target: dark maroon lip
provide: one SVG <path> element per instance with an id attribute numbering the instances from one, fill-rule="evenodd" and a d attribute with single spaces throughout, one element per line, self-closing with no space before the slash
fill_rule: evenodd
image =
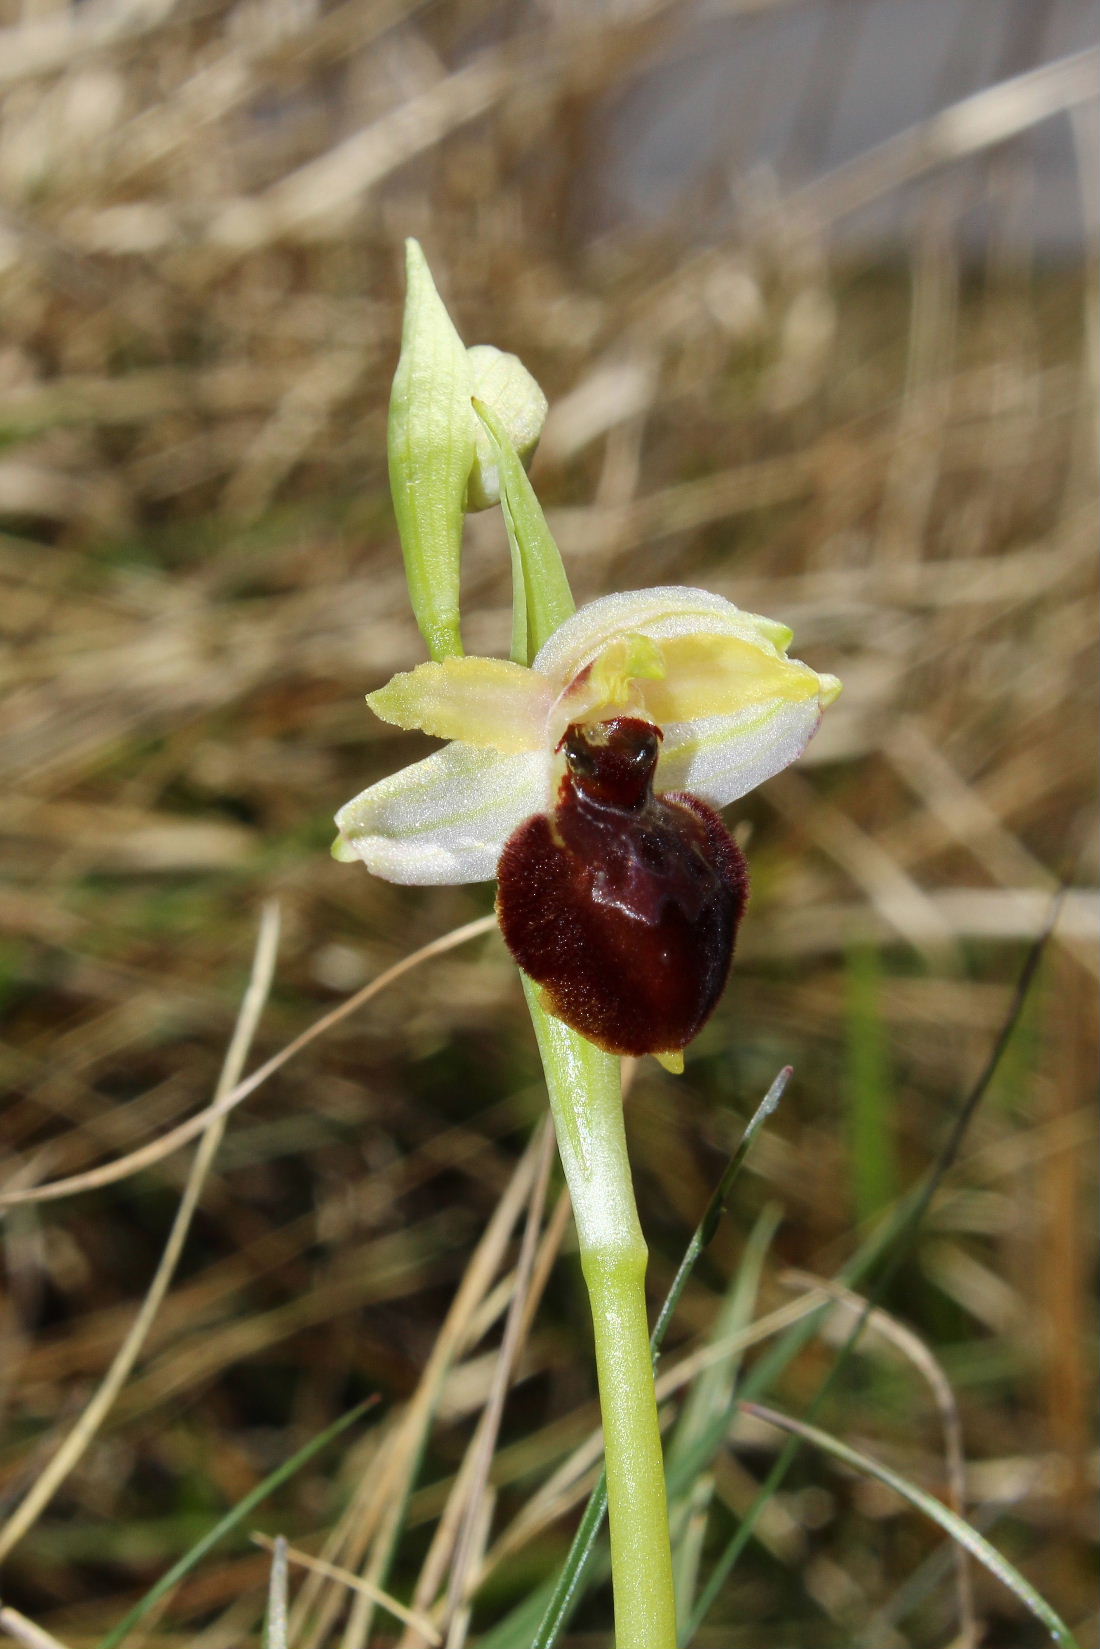
<path id="1" fill-rule="evenodd" d="M 715 1007 L 727 978 L 737 927 L 748 896 L 748 867 L 715 810 L 689 794 L 654 795 L 661 730 L 638 717 L 617 717 L 592 726 L 572 723 L 559 744 L 566 763 L 553 813 L 527 819 L 507 841 L 499 863 L 498 913 L 504 937 L 520 967 L 542 987 L 549 1009 L 581 1034 L 614 1054 L 674 1053 L 692 1040 Z"/>

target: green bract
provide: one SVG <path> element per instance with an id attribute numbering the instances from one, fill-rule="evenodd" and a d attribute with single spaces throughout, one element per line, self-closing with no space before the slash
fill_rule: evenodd
<path id="1" fill-rule="evenodd" d="M 413 611 L 432 657 L 437 660 L 462 654 L 459 601 L 462 533 L 465 513 L 500 501 L 497 453 L 471 406 L 475 394 L 495 412 L 513 447 L 525 461 L 532 454 L 546 417 L 547 403 L 537 383 L 518 359 L 487 345 L 466 350 L 437 291 L 421 248 L 411 238 L 406 244 L 407 290 L 401 351 L 390 400 L 388 443 L 390 483 Z"/>

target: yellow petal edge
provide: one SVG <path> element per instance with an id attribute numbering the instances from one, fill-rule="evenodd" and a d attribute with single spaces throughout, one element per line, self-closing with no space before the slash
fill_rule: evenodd
<path id="1" fill-rule="evenodd" d="M 541 674 L 507 660 L 466 655 L 423 664 L 413 670 L 396 675 L 386 686 L 367 696 L 367 703 L 380 718 L 405 729 L 418 729 L 430 735 L 509 753 L 537 749 L 544 738 L 545 717 L 552 695 L 550 684 Z"/>

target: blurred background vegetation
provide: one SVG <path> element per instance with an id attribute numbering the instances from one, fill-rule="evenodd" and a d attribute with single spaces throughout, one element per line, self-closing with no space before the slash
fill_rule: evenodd
<path id="1" fill-rule="evenodd" d="M 327 858 L 335 807 L 427 746 L 371 719 L 362 695 L 423 655 L 408 609 L 385 480 L 385 406 L 399 342 L 403 237 L 419 236 L 464 338 L 519 352 L 553 406 L 533 473 L 580 599 L 661 582 L 698 583 L 795 627 L 795 653 L 847 685 L 805 761 L 730 812 L 754 869 L 754 895 L 727 998 L 674 1080 L 648 1060 L 635 1072 L 628 1125 L 658 1298 L 745 1120 L 782 1063 L 796 1074 L 676 1319 L 676 1355 L 711 1331 L 751 1231 L 770 1230 L 756 1310 L 796 1303 L 929 1166 L 1005 1018 L 1022 960 L 1063 878 L 1072 884 L 1018 1032 L 916 1245 L 882 1303 L 936 1355 L 962 1419 L 965 1510 L 1095 1647 L 1095 1057 L 1096 63 L 1093 7 L 1073 0 L 445 0 L 7 0 L 0 30 L 0 624 L 5 632 L 0 927 L 5 1180 L 24 1188 L 118 1159 L 208 1103 L 239 1011 L 263 902 L 278 900 L 282 939 L 251 1066 L 418 946 L 491 909 L 491 888 L 395 889 Z M 422 965 L 295 1057 L 231 1116 L 171 1287 L 116 1403 L 6 1562 L 1 1599 L 70 1647 L 95 1643 L 179 1554 L 296 1448 L 369 1392 L 383 1400 L 359 1431 L 303 1470 L 198 1567 L 144 1631 L 154 1645 L 257 1643 L 270 1556 L 247 1539 L 259 1527 L 352 1568 L 371 1563 L 396 1480 L 412 1487 L 389 1588 L 428 1606 L 421 1562 L 491 1386 L 519 1233 L 496 1225 L 479 1281 L 473 1257 L 543 1110 L 537 1064 L 513 967 L 492 934 Z M 190 1157 L 180 1151 L 114 1184 L 9 1211 L 5 1225 L 0 1490 L 15 1510 L 81 1414 L 136 1315 L 171 1227 Z M 695 1642 L 733 1649 L 962 1644 L 942 1541 L 893 1495 L 804 1452 Z M 503 1416 L 482 1542 L 495 1552 L 469 1625 L 471 1643 L 559 1563 L 577 1511 L 567 1491 L 507 1547 L 514 1520 L 595 1424 L 589 1330 L 563 1213 Z M 877 1334 L 850 1361 L 819 1422 L 936 1493 L 947 1484 L 940 1417 L 912 1353 Z M 507 652 L 509 592 L 500 519 L 471 519 L 463 591 L 471 650 Z M 717 1536 L 735 1526 L 779 1446 L 767 1427 L 740 1422 L 714 1464 Z M 362 1647 L 368 1628 L 341 1585 L 296 1577 L 295 1645 Z M 975 1608 L 988 1649 L 1027 1649 L 1046 1635 L 981 1573 Z M 773 1400 L 800 1414 L 831 1359 L 840 1320 L 787 1368 Z M 410 1439 L 408 1403 L 436 1346 L 438 1381 L 422 1459 Z M 609 1596 L 595 1589 L 568 1641 L 608 1645 Z M 425 1641 L 379 1614 L 372 1643 Z"/>

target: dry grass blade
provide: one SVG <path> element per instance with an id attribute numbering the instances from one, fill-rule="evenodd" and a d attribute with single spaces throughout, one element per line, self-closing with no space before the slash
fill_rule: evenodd
<path id="1" fill-rule="evenodd" d="M 265 1624 L 263 1649 L 288 1649 L 287 1630 L 288 1546 L 285 1537 L 279 1536 L 274 1541 L 261 1543 L 267 1544 L 272 1553 L 272 1559 Z"/>
<path id="2" fill-rule="evenodd" d="M 552 1159 L 552 1125 L 546 1117 L 539 1127 L 541 1154 L 531 1189 L 517 1268 L 483 1303 L 483 1311 L 470 1323 L 470 1337 L 478 1340 L 488 1326 L 485 1316 L 499 1314 L 498 1293 L 505 1289 L 508 1300 L 505 1329 L 495 1358 L 485 1404 L 423 1561 L 412 1600 L 414 1608 L 439 1620 L 446 1635 L 452 1631 L 467 1587 L 464 1582 L 483 1553 L 470 1551 L 473 1527 L 482 1527 L 480 1504 L 485 1496 L 503 1406 L 518 1352 L 546 1276 L 546 1265 L 536 1265 L 536 1247 Z M 416 1649 L 421 1638 L 406 1632 L 398 1649 Z"/>
<path id="3" fill-rule="evenodd" d="M 403 1511 L 447 1373 L 468 1336 L 477 1311 L 497 1273 L 513 1229 L 527 1201 L 536 1170 L 539 1142 L 533 1138 L 519 1161 L 468 1264 L 410 1401 L 398 1416 L 325 1549 L 328 1557 L 343 1556 L 345 1566 L 365 1565 L 364 1578 L 375 1586 L 388 1566 L 402 1523 Z M 323 1641 L 341 1600 L 332 1590 L 311 1621 L 305 1649 L 314 1649 Z M 359 1597 L 343 1634 L 347 1645 L 366 1641 L 373 1612 L 369 1599 Z M 295 1608 L 291 1634 L 296 1640 L 316 1599 L 317 1589 L 306 1586 Z"/>
<path id="4" fill-rule="evenodd" d="M 912 717 L 900 720 L 889 733 L 883 747 L 884 752 L 930 810 L 956 840 L 969 846 L 975 857 L 1007 887 L 1031 886 L 1049 893 L 1056 883 L 1050 873 L 1024 846 L 996 812 L 960 774 L 932 740 L 918 719 Z"/>
<path id="5" fill-rule="evenodd" d="M 936 1202 L 916 1268 L 883 1299 L 941 1356 L 982 1456 L 969 1470 L 970 1502 L 1007 1497 L 1031 1573 L 1068 1620 L 1093 1608 L 1090 1403 L 1098 948 L 1095 837 L 1097 52 L 1082 0 L 1028 3 L 626 0 L 611 7 L 421 0 L 21 0 L 0 27 L 0 1016 L 6 1287 L 0 1300 L 1 1499 L 14 1510 L 124 1344 L 170 1231 L 197 1143 L 263 1082 L 262 1102 L 228 1128 L 171 1286 L 99 1436 L 5 1565 L 5 1598 L 63 1643 L 95 1642 L 191 1535 L 186 1519 L 245 1494 L 270 1461 L 364 1390 L 386 1394 L 378 1427 L 283 1490 L 278 1514 L 310 1553 L 467 1631 L 453 1542 L 466 1517 L 476 1635 L 546 1572 L 599 1459 L 584 1322 L 554 1264 L 570 1215 L 561 1197 L 540 1240 L 486 1493 L 468 1495 L 496 1377 L 535 1169 L 523 1153 L 539 1105 L 514 973 L 491 933 L 483 889 L 397 889 L 329 860 L 322 820 L 363 785 L 424 753 L 417 740 L 373 723 L 361 696 L 419 657 L 386 490 L 386 396 L 400 341 L 403 237 L 421 239 L 462 336 L 515 350 L 542 382 L 553 409 L 532 473 L 582 602 L 617 589 L 694 584 L 792 625 L 798 654 L 846 683 L 788 787 L 745 797 L 731 813 L 755 879 L 728 993 L 675 1088 L 643 1065 L 628 1122 L 656 1283 L 697 1215 L 739 1098 L 777 1057 L 800 1065 L 803 1083 L 685 1297 L 663 1389 L 666 1416 L 695 1373 L 762 1196 L 784 1204 L 783 1263 L 826 1274 L 850 1247 L 855 1158 L 841 1126 L 852 949 L 878 951 L 876 1007 L 891 1074 L 881 1125 L 914 1175 L 1005 1010 L 1016 953 L 1043 928 L 1049 887 L 1070 881 L 1047 969 L 952 1188 Z M 749 1545 L 736 1586 L 791 1643 L 894 1632 L 943 1643 L 954 1596 L 899 1540 L 867 1541 L 860 1508 L 839 1495 L 790 1568 Z M 266 1555 L 218 1548 L 191 1574 L 150 1643 L 256 1644 Z M 277 895 L 286 921 L 258 1066 L 211 1108 L 261 902 Z M 337 1578 L 301 1570 L 289 1605 L 294 1649 L 354 1649 L 406 1630 Z M 472 654 L 506 651 L 510 618 L 504 529 L 491 511 L 469 519 L 463 554 L 464 637 Z M 912 1450 L 905 1417 L 882 1406 L 883 1449 Z M 849 1587 L 821 1610 L 815 1559 Z M 751 1340 L 810 1308 L 811 1294 L 752 1327 Z M 800 1535 L 798 1490 L 773 1502 Z M 750 1486 L 722 1470 L 732 1516 Z"/>
<path id="6" fill-rule="evenodd" d="M 495 915 L 472 921 L 412 953 L 309 1027 L 244 1081 L 239 1082 L 208 1108 L 146 1146 L 100 1168 L 31 1189 L 0 1193 L 0 1207 L 55 1199 L 116 1182 L 164 1159 L 230 1112 L 294 1056 L 358 1010 L 396 980 L 425 961 L 495 929 Z"/>
<path id="7" fill-rule="evenodd" d="M 0 31 L 0 80 L 9 81 L 50 74 L 78 62 L 83 57 L 156 30 L 171 17 L 178 0 L 144 0 L 141 4 L 120 6 L 109 0 L 94 0 L 87 8 L 72 14 L 59 11 Z"/>
<path id="8" fill-rule="evenodd" d="M 893 916 L 869 906 L 839 901 L 819 904 L 809 910 L 783 913 L 772 919 L 768 932 L 749 933 L 741 946 L 742 955 L 758 957 L 809 957 L 833 954 L 854 944 L 888 945 L 898 932 Z M 957 940 L 1031 941 L 1043 932 L 1051 898 L 1045 893 L 1024 889 L 958 888 L 928 896 L 936 914 L 936 934 L 944 928 Z M 1092 889 L 1077 889 L 1067 892 L 1054 932 L 1079 964 L 1095 976 L 1100 976 L 1100 960 L 1096 940 L 1100 898 Z M 930 936 L 925 929 L 922 936 L 927 946 Z"/>
<path id="9" fill-rule="evenodd" d="M 511 1284 L 511 1296 L 488 1397 L 419 1578 L 416 1597 L 422 1608 L 433 1598 L 449 1562 L 449 1577 L 440 1615 L 449 1643 L 464 1604 L 473 1591 L 470 1582 L 484 1555 L 476 1542 L 488 1532 L 484 1503 L 506 1395 L 538 1294 L 537 1282 L 545 1279 L 545 1267 L 538 1268 L 539 1236 L 550 1172 L 554 1161 L 554 1137 L 548 1117 L 540 1126 L 540 1158 L 532 1189 L 518 1260 Z M 414 1649 L 418 1640 L 406 1634 L 401 1649 Z"/>
<path id="10" fill-rule="evenodd" d="M 406 1607 L 399 1601 L 364 1578 L 336 1565 L 327 1562 L 282 1541 L 282 1547 L 286 1560 L 367 1597 L 395 1618 L 415 1628 L 429 1645 L 440 1645 L 444 1639 L 429 1619 Z M 258 1545 L 274 1553 L 279 1549 L 280 1542 L 255 1531 L 251 1537 Z"/>
<path id="11" fill-rule="evenodd" d="M 365 130 L 356 133 L 318 159 L 278 182 L 264 197 L 225 204 L 214 215 L 208 229 L 210 242 L 235 252 L 250 250 L 285 236 L 338 233 L 361 196 L 393 170 L 480 115 L 499 97 L 511 78 L 499 52 L 494 50 L 396 109 Z"/>
<path id="12" fill-rule="evenodd" d="M 912 880 L 885 849 L 841 811 L 814 795 L 806 780 L 791 771 L 776 777 L 767 790 L 768 800 L 790 819 L 802 821 L 811 839 L 852 877 L 868 896 L 871 906 L 886 924 L 934 961 L 954 961 L 953 932 L 932 898 Z"/>
<path id="13" fill-rule="evenodd" d="M 224 1133 L 225 1118 L 212 1107 L 162 1256 L 141 1307 L 101 1383 L 71 1431 L 50 1458 L 33 1485 L 0 1530 L 0 1558 L 4 1558 L 32 1526 L 92 1442 L 131 1373 L 174 1276 L 201 1193 Z M 250 979 L 218 1084 L 215 1104 L 234 1088 L 249 1051 L 273 981 L 279 933 L 279 908 L 271 903 L 263 909 Z"/>
<path id="14" fill-rule="evenodd" d="M 488 1488 L 476 1505 L 475 1516 L 470 1525 L 470 1551 L 479 1555 L 483 1553 L 487 1544 L 494 1510 L 495 1494 Z M 466 1602 L 452 1615 L 446 1643 L 446 1649 L 464 1649 L 472 1618 L 472 1606 Z"/>
<path id="15" fill-rule="evenodd" d="M 826 220 L 835 220 L 929 171 L 986 150 L 1055 115 L 1096 101 L 1100 53 L 1094 48 L 1065 57 L 975 93 L 848 162 L 787 197 L 784 205 L 797 212 L 807 211 Z"/>
<path id="16" fill-rule="evenodd" d="M 68 1649 L 56 1638 L 35 1625 L 18 1611 L 10 1607 L 1 1607 L 0 1612 L 0 1628 L 14 1640 L 29 1649 Z"/>

